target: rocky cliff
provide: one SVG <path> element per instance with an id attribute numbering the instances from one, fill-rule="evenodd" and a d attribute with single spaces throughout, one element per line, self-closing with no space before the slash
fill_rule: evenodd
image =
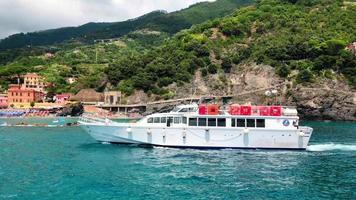
<path id="1" fill-rule="evenodd" d="M 340 76 L 335 76 L 332 78 L 320 78 L 311 83 L 305 84 L 296 84 L 293 75 L 285 79 L 277 75 L 273 67 L 266 65 L 259 65 L 251 63 L 234 66 L 230 73 L 219 73 L 203 77 L 200 71 L 197 72 L 191 82 L 184 85 L 173 84 L 167 87 L 174 94 L 174 98 L 179 98 L 207 96 L 225 96 L 228 102 L 259 104 L 279 104 L 291 106 L 296 106 L 302 119 L 323 120 L 339 120 L 356 121 L 356 91 L 346 83 L 346 80 Z M 135 94 L 127 98 L 127 103 L 132 104 L 158 100 L 158 96 L 145 94 L 141 91 L 136 91 Z M 265 91 L 274 89 L 278 91 L 277 95 L 270 97 L 265 96 Z M 160 105 L 160 109 L 168 106 Z"/>

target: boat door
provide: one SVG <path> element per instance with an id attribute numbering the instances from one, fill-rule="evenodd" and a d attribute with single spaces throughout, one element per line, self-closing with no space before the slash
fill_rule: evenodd
<path id="1" fill-rule="evenodd" d="M 167 127 L 171 127 L 171 126 L 173 122 L 173 117 L 167 117 L 166 125 Z"/>

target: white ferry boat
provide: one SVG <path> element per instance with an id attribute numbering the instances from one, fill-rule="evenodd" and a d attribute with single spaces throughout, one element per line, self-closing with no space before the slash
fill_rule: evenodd
<path id="1" fill-rule="evenodd" d="M 299 119 L 296 108 L 291 108 L 276 106 L 249 106 L 231 105 L 228 110 L 219 110 L 218 105 L 194 105 L 182 105 L 177 107 L 168 113 L 158 113 L 147 116 L 135 123 L 120 123 L 105 119 L 99 119 L 87 117 L 81 118 L 79 122 L 82 128 L 98 141 L 102 142 L 117 143 L 124 143 L 167 147 L 186 148 L 235 148 L 258 149 L 282 149 L 305 150 L 312 134 L 313 129 L 309 127 L 298 126 Z"/>

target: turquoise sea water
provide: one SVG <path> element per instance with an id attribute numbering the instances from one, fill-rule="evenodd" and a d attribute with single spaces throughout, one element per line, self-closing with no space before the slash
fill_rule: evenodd
<path id="1" fill-rule="evenodd" d="M 97 143 L 78 127 L 58 128 L 46 128 L 34 127 L 30 128 L 0 127 L 0 199 L 181 199 L 356 199 L 356 123 L 336 122 L 308 122 L 315 130 L 308 151 L 219 150 L 205 150 L 154 148 L 141 148 L 130 146 Z"/>

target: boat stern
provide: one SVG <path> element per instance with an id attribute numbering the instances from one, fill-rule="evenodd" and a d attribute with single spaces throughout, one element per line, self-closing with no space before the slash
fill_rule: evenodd
<path id="1" fill-rule="evenodd" d="M 307 148 L 309 142 L 312 135 L 313 129 L 313 128 L 305 126 L 300 126 L 298 129 L 299 138 L 298 145 L 300 148 L 305 149 Z"/>

